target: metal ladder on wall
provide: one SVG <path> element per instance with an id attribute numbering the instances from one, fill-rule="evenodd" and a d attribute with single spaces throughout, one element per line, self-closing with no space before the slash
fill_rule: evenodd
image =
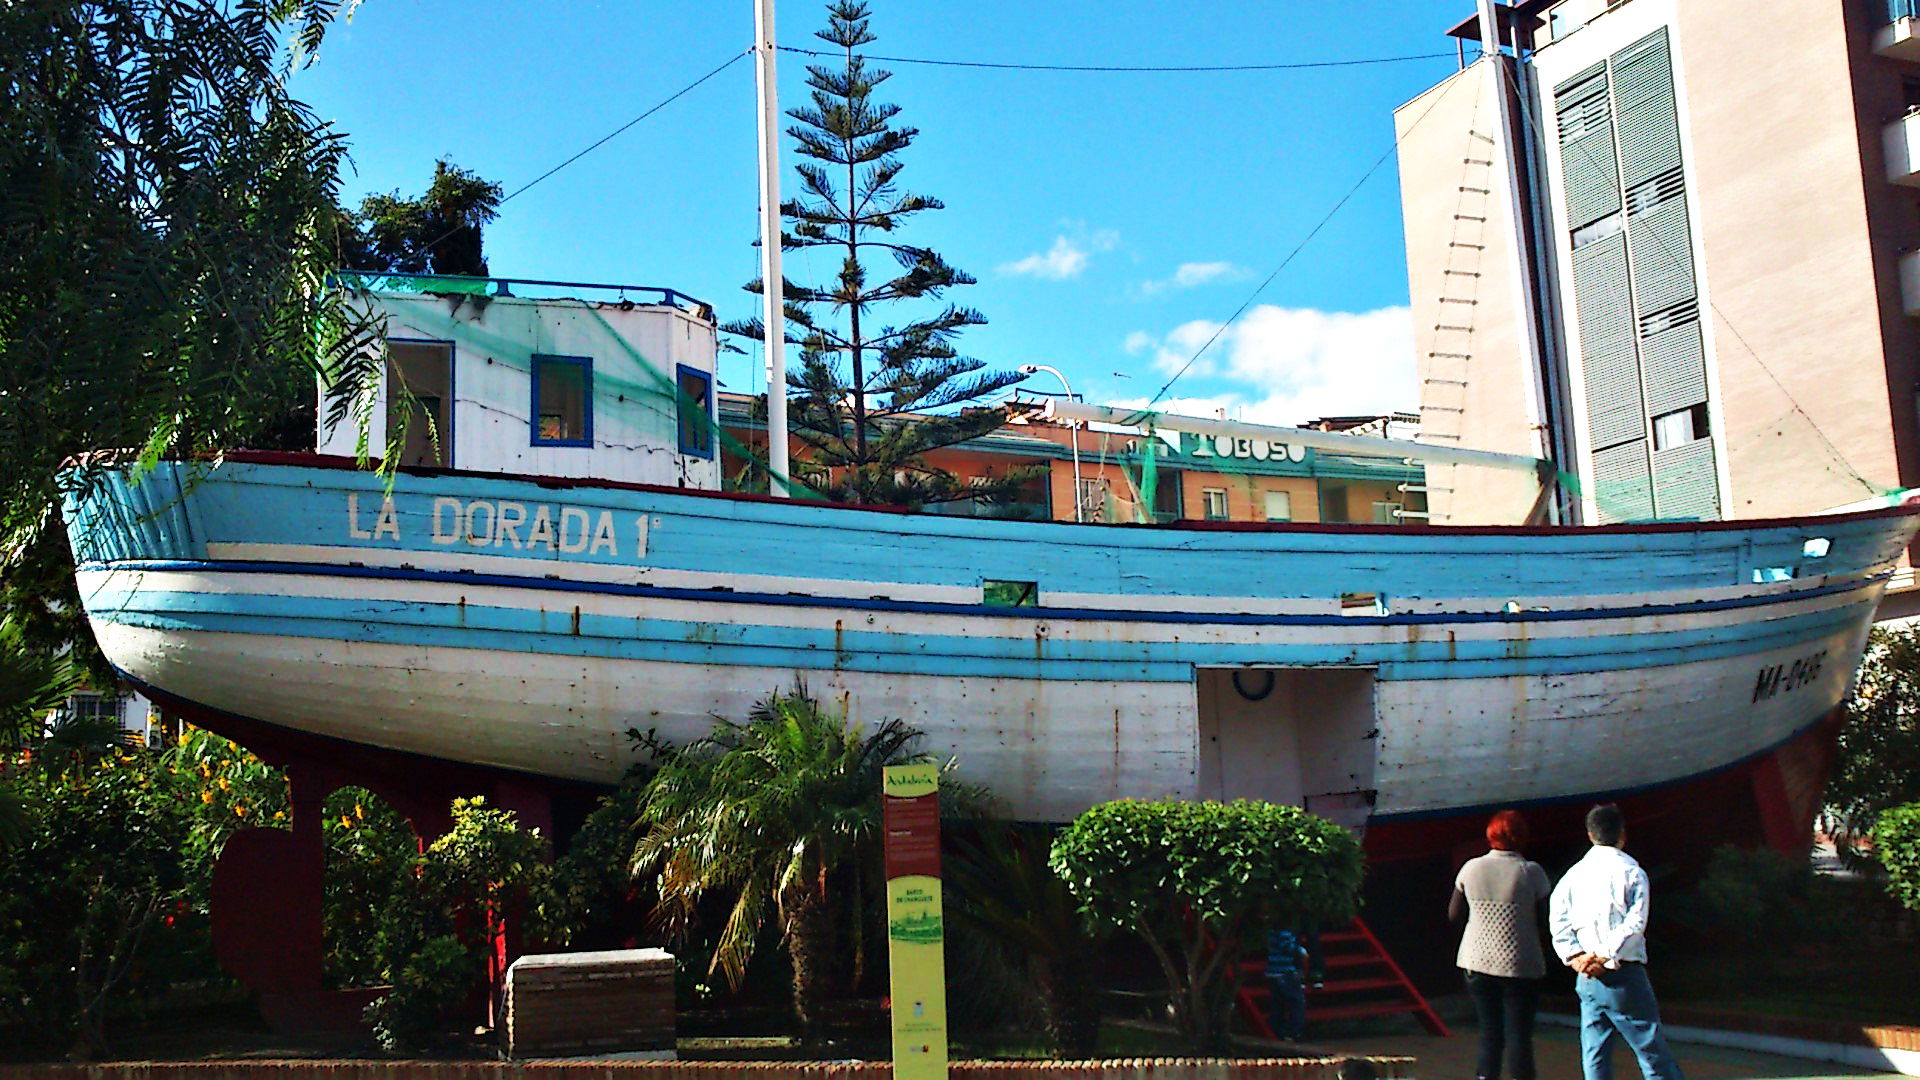
<path id="1" fill-rule="evenodd" d="M 1360 917 L 1344 930 L 1322 932 L 1321 941 L 1325 971 L 1324 986 L 1307 991 L 1306 1021 L 1310 1023 L 1411 1013 L 1431 1035 L 1449 1037 L 1449 1029 Z M 1236 1003 L 1238 1011 L 1253 1031 L 1264 1038 L 1277 1038 L 1267 1019 L 1270 990 L 1264 977 L 1265 963 L 1263 958 L 1241 963 L 1241 981 Z"/>
<path id="2" fill-rule="evenodd" d="M 1460 444 L 1466 407 L 1483 261 L 1487 246 L 1488 203 L 1492 192 L 1494 138 L 1477 130 L 1470 130 L 1469 150 L 1464 157 L 1434 327 L 1422 383 L 1420 439 Z M 1448 464 L 1444 484 L 1436 484 L 1431 464 L 1424 484 L 1399 484 L 1402 493 L 1419 491 L 1428 495 L 1428 519 L 1449 519 L 1458 465 Z M 1446 509 L 1436 513 L 1432 497 L 1437 491 L 1448 497 L 1441 503 Z M 1421 516 L 1403 512 L 1402 517 Z"/>

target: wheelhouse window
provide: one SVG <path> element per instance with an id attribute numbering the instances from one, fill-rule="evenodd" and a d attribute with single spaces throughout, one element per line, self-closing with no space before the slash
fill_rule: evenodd
<path id="1" fill-rule="evenodd" d="M 387 342 L 388 434 L 404 429 L 400 463 L 409 466 L 446 467 L 453 465 L 453 346 L 451 342 L 403 340 L 391 340 Z"/>
<path id="2" fill-rule="evenodd" d="M 677 369 L 676 381 L 678 392 L 678 442 L 681 453 L 706 458 L 714 457 L 715 426 L 712 413 L 712 376 L 704 372 L 681 364 Z"/>
<path id="3" fill-rule="evenodd" d="M 592 447 L 592 363 L 590 358 L 580 357 L 536 355 L 532 359 L 532 446 Z"/>

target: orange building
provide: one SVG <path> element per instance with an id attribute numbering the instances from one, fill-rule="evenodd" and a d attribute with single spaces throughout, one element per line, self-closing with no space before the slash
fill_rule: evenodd
<path id="1" fill-rule="evenodd" d="M 965 502 L 928 508 L 930 512 L 1021 519 L 1122 523 L 1183 520 L 1416 523 L 1426 520 L 1425 473 L 1418 464 L 1337 454 L 1285 443 L 1162 432 L 1152 438 L 1152 466 L 1149 480 L 1147 437 L 1133 432 L 1112 432 L 1031 419 L 1018 419 L 992 434 L 928 454 L 929 463 L 964 478 L 999 478 L 1018 468 L 1042 464 L 1046 470 L 1016 501 L 998 505 Z M 735 445 L 764 445 L 764 426 L 752 418 L 751 397 L 722 394 L 719 420 Z M 1314 428 L 1380 435 L 1412 422 L 1411 415 L 1331 417 L 1313 423 Z M 723 451 L 725 476 L 742 476 L 744 463 L 732 448 Z"/>

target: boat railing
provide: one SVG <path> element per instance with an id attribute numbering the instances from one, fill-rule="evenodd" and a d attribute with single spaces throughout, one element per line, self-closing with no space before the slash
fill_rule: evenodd
<path id="1" fill-rule="evenodd" d="M 669 306 L 713 320 L 712 305 L 671 288 L 655 286 L 419 273 L 340 270 L 328 278 L 335 286 L 358 291 L 480 296 L 494 298 L 553 299 L 591 299 L 603 302 Z"/>

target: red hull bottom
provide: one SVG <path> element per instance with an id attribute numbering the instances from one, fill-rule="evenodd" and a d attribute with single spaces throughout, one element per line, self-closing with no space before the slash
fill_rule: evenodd
<path id="1" fill-rule="evenodd" d="M 1627 850 L 1645 866 L 1659 893 L 1694 878 L 1717 847 L 1768 848 L 1793 857 L 1806 855 L 1832 763 L 1840 715 L 1839 711 L 1772 751 L 1718 772 L 1614 798 L 1628 821 Z M 1488 814 L 1478 813 L 1370 823 L 1365 839 L 1369 868 L 1363 913 L 1378 935 L 1424 990 L 1438 990 L 1458 985 L 1453 955 L 1459 932 L 1444 919 L 1454 875 L 1462 863 L 1488 850 L 1483 834 Z M 1585 799 L 1522 808 L 1533 835 L 1526 854 L 1541 863 L 1554 881 L 1588 849 L 1583 817 L 1597 800 Z"/>
<path id="2" fill-rule="evenodd" d="M 562 843 L 591 807 L 598 790 L 586 785 L 431 759 L 313 735 L 215 711 L 143 686 L 167 711 L 240 742 L 290 775 L 294 807 L 292 830 L 252 829 L 236 834 L 216 866 L 213 918 L 217 952 L 225 966 L 268 1000 L 283 995 L 309 1013 L 320 993 L 320 802 L 331 790 L 351 784 L 368 787 L 408 817 L 426 843 L 450 826 L 446 808 L 455 796 L 485 794 Z M 1726 844 L 1804 854 L 1832 762 L 1839 710 L 1820 723 L 1766 754 L 1712 774 L 1617 797 L 1629 823 L 1628 847 L 1663 889 L 1698 872 L 1714 849 Z M 1387 948 L 1425 991 L 1445 990 L 1458 985 L 1452 957 L 1459 934 L 1444 919 L 1453 876 L 1462 862 L 1485 852 L 1485 812 L 1373 822 L 1364 837 L 1369 866 L 1363 915 Z M 1587 849 L 1583 819 L 1593 800 L 1581 799 L 1524 808 L 1534 838 L 1527 851 L 1556 878 Z M 503 971 L 511 945 L 502 940 L 495 971 Z"/>

